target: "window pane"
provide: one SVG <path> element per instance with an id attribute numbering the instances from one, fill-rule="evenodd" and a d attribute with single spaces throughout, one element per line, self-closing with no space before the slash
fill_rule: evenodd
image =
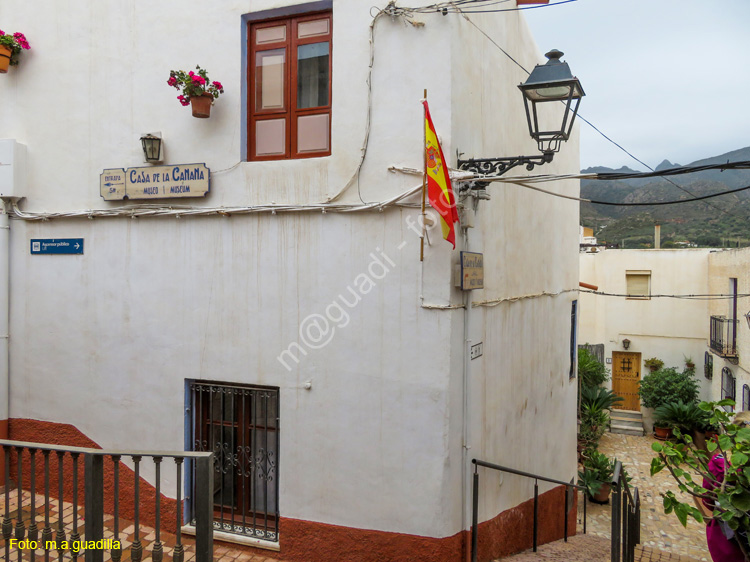
<path id="1" fill-rule="evenodd" d="M 281 155 L 286 154 L 286 119 L 278 119 L 256 121 L 255 152 L 255 156 Z"/>
<path id="2" fill-rule="evenodd" d="M 329 78 L 329 42 L 302 45 L 298 46 L 297 108 L 301 109 L 324 106 L 328 105 L 329 96 L 328 92 Z"/>
<path id="3" fill-rule="evenodd" d="M 329 34 L 329 18 L 317 20 L 299 23 L 298 28 L 298 38 L 305 38 Z"/>
<path id="4" fill-rule="evenodd" d="M 297 152 L 301 153 L 310 152 L 327 152 L 329 149 L 329 114 L 321 114 L 323 115 L 299 116 L 297 123 Z"/>
<path id="5" fill-rule="evenodd" d="M 285 110 L 284 99 L 286 55 L 285 49 L 276 49 L 256 53 L 256 110 Z"/>
<path id="6" fill-rule="evenodd" d="M 286 25 L 258 29 L 256 33 L 256 44 L 264 44 L 276 42 L 285 41 L 286 37 Z"/>

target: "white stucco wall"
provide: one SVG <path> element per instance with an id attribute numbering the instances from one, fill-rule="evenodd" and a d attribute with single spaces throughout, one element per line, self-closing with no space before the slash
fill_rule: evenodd
<path id="1" fill-rule="evenodd" d="M 452 287 L 452 267 L 459 255 L 434 232 L 422 267 L 417 238 L 406 223 L 420 212 L 412 207 L 357 214 L 311 213 L 190 218 L 12 220 L 11 232 L 11 357 L 10 416 L 72 424 L 105 448 L 182 449 L 185 379 L 200 379 L 277 386 L 281 389 L 280 509 L 283 517 L 439 537 L 455 534 L 461 526 L 463 311 L 426 310 L 419 304 L 461 304 L 463 295 Z M 241 162 L 242 17 L 249 5 L 233 1 L 210 6 L 194 1 L 73 4 L 8 0 L 0 5 L 3 29 L 25 32 L 34 50 L 23 53 L 21 65 L 0 78 L 0 136 L 17 139 L 28 147 L 29 175 L 24 211 L 53 212 L 115 208 L 99 197 L 99 175 L 104 168 L 143 166 L 139 137 L 143 132 L 162 131 L 167 163 L 205 162 L 213 172 L 207 199 L 162 202 L 203 207 L 320 203 L 343 187 L 355 172 L 366 127 L 370 2 L 334 0 L 332 157 L 275 162 Z M 484 357 L 471 362 L 471 455 L 525 470 L 556 469 L 550 476 L 568 480 L 575 472 L 575 384 L 568 381 L 570 305 L 577 283 L 578 205 L 503 184 L 491 185 L 492 202 L 482 203 L 469 248 L 485 253 L 485 289 L 472 295 L 476 301 L 549 293 L 562 293 L 473 310 L 472 341 L 485 341 Z M 454 163 L 456 149 L 475 156 L 534 154 L 516 85 L 526 76 L 460 16 L 418 15 L 422 28 L 385 17 L 376 26 L 371 142 L 359 178 L 340 200 L 351 204 L 386 200 L 420 183 L 421 177 L 387 171 L 391 165 L 422 167 L 422 94 L 425 87 L 446 157 Z M 276 357 L 299 337 L 299 325 L 309 314 L 321 314 L 366 271 L 380 250 L 396 263 L 340 324 L 329 346 L 312 350 L 288 373 Z M 170 69 L 190 69 L 198 63 L 226 88 L 208 120 L 193 119 L 166 84 Z M 500 40 L 528 68 L 541 61 L 519 12 L 475 18 L 486 32 Z M 488 487 L 483 520 L 530 498 L 530 484 Z M 84 256 L 29 256 L 30 238 L 84 237 Z M 544 171 L 568 173 L 578 169 L 577 136 Z M 258 0 L 253 11 L 294 4 L 287 0 Z M 576 182 L 545 187 L 576 196 Z M 51 76 L 67 87 L 50 88 Z"/>
<path id="2" fill-rule="evenodd" d="M 629 352 L 640 352 L 642 361 L 655 356 L 669 366 L 684 370 L 686 358 L 692 358 L 696 365 L 696 379 L 700 384 L 702 400 L 709 397 L 711 382 L 705 379 L 702 366 L 709 334 L 708 301 L 667 298 L 655 298 L 644 300 L 581 293 L 579 343 L 605 344 L 604 356 L 611 359 L 613 351 L 624 351 L 622 340 L 630 339 Z M 674 295 L 707 294 L 709 249 L 610 250 L 601 252 L 580 254 L 580 281 L 598 286 L 600 292 L 623 295 L 627 293 L 626 271 L 651 271 L 651 295 Z M 651 412 L 643 407 L 644 425 L 650 432 Z M 648 374 L 648 369 L 641 363 L 641 375 Z"/>
<path id="3" fill-rule="evenodd" d="M 737 304 L 737 337 L 736 341 L 739 358 L 738 362 L 730 362 L 714 353 L 713 366 L 713 379 L 711 387 L 711 400 L 720 400 L 722 396 L 722 370 L 727 367 L 735 377 L 736 387 L 736 411 L 743 410 L 743 385 L 750 385 L 750 366 L 747 359 L 750 354 L 750 331 L 744 316 L 750 308 L 747 297 L 740 296 L 750 294 L 750 249 L 746 249 L 713 251 L 709 256 L 709 291 L 714 294 L 730 294 L 730 278 L 737 278 L 737 291 L 739 296 Z M 731 317 L 732 299 L 714 301 L 710 303 L 710 314 Z"/>

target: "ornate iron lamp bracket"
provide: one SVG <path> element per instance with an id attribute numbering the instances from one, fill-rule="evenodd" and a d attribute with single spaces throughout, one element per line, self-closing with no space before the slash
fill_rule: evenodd
<path id="1" fill-rule="evenodd" d="M 491 176 L 499 176 L 518 166 L 524 165 L 528 171 L 532 171 L 535 166 L 539 166 L 553 161 L 554 152 L 549 151 L 536 156 L 523 156 L 458 160 L 457 163 L 460 170 L 470 171 L 479 174 Z M 480 188 L 484 188 L 491 182 L 483 181 L 479 177 L 476 181 L 468 182 L 461 190 Z"/>

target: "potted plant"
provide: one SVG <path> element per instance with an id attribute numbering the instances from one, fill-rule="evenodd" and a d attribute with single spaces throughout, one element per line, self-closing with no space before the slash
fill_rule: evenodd
<path id="1" fill-rule="evenodd" d="M 656 357 L 651 358 L 647 359 L 643 362 L 649 370 L 653 372 L 660 370 L 664 366 L 664 362 Z"/>
<path id="2" fill-rule="evenodd" d="M 579 478 L 578 485 L 585 487 L 589 496 L 590 500 L 596 503 L 607 503 L 611 489 L 611 482 L 614 472 L 615 460 L 608 457 L 604 454 L 594 450 L 591 450 L 587 458 L 583 459 L 583 470 L 578 473 Z"/>
<path id="3" fill-rule="evenodd" d="M 19 56 L 22 50 L 29 50 L 30 46 L 23 33 L 17 32 L 13 34 L 7 34 L 0 29 L 0 73 L 7 73 L 9 66 L 14 66 L 19 64 Z"/>
<path id="4" fill-rule="evenodd" d="M 734 405 L 734 401 L 728 399 L 717 402 L 703 402 L 697 407 L 710 414 L 710 422 L 719 426 L 722 432 L 717 441 L 707 442 L 708 453 L 693 446 L 689 443 L 652 443 L 652 449 L 658 454 L 651 462 L 651 476 L 666 468 L 683 493 L 678 496 L 672 490 L 662 493 L 665 514 L 674 512 L 683 526 L 687 526 L 687 520 L 689 516 L 701 523 L 710 518 L 720 525 L 733 531 L 739 547 L 746 559 L 750 559 L 750 545 L 747 541 L 750 529 L 750 428 L 731 420 L 724 407 Z M 721 453 L 725 461 L 731 464 L 732 470 L 722 470 L 720 478 L 712 467 L 715 453 Z M 692 499 L 699 501 L 702 507 L 707 503 L 714 508 L 708 515 L 692 503 Z"/>
<path id="5" fill-rule="evenodd" d="M 685 357 L 685 364 L 687 369 L 690 370 L 694 370 L 696 365 L 695 364 L 691 357 Z"/>
<path id="6" fill-rule="evenodd" d="M 664 440 L 673 436 L 675 430 L 679 430 L 679 435 L 685 435 L 693 432 L 701 426 L 701 412 L 695 403 L 686 403 L 678 401 L 664 404 L 656 408 L 654 413 L 655 415 L 654 432 L 657 439 Z"/>
<path id="7" fill-rule="evenodd" d="M 206 118 L 210 117 L 210 109 L 214 99 L 217 99 L 224 91 L 222 84 L 217 81 L 210 82 L 207 71 L 196 65 L 197 72 L 186 72 L 181 70 L 177 71 L 171 70 L 167 84 L 183 92 L 177 98 L 183 106 L 192 105 L 192 117 L 202 118 Z"/>

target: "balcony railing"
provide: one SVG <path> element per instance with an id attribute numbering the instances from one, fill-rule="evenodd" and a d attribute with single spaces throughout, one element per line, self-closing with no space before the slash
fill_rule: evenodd
<path id="1" fill-rule="evenodd" d="M 710 321 L 710 348 L 719 355 L 723 357 L 733 358 L 738 356 L 736 344 L 737 325 L 738 321 L 734 319 L 730 319 L 723 316 L 711 316 Z"/>

